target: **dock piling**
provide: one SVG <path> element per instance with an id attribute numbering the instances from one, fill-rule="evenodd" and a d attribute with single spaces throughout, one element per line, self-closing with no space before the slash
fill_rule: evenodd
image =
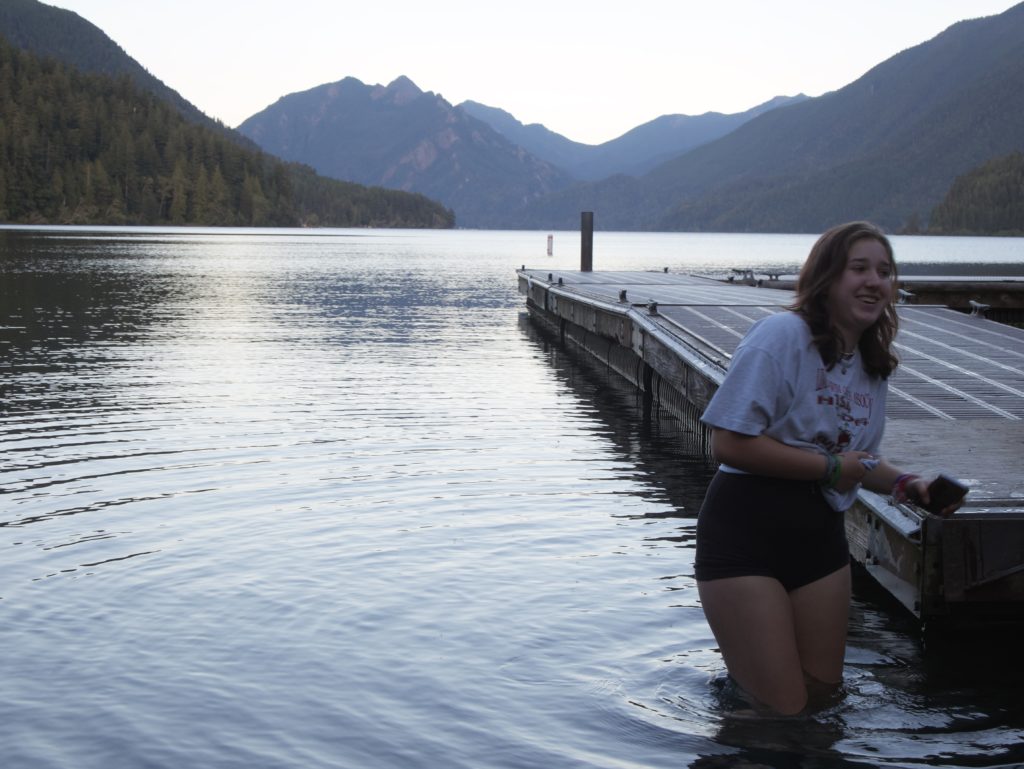
<path id="1" fill-rule="evenodd" d="M 591 272 L 593 268 L 593 212 L 585 211 L 581 213 L 581 272 Z"/>

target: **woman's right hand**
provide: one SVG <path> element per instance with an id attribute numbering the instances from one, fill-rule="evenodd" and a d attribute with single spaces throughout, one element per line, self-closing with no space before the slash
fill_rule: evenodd
<path id="1" fill-rule="evenodd" d="M 869 469 L 860 460 L 865 459 L 874 459 L 873 455 L 863 451 L 847 451 L 838 455 L 841 463 L 841 471 L 839 480 L 835 488 L 841 492 L 849 491 L 862 482 Z"/>

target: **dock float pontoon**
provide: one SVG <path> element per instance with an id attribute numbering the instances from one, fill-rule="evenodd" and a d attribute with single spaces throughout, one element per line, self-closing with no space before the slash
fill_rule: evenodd
<path id="1" fill-rule="evenodd" d="M 1024 620 L 1024 481 L 1021 471 L 1024 448 L 1024 330 L 944 307 L 919 304 L 898 306 L 901 326 L 895 344 L 901 363 L 891 380 L 883 453 L 896 463 L 926 475 L 945 472 L 966 481 L 972 489 L 963 508 L 947 520 L 864 490 L 845 517 L 852 558 L 924 624 Z M 755 320 L 785 308 L 793 299 L 793 292 L 665 272 L 557 271 L 521 268 L 517 276 L 531 316 L 553 329 L 564 343 L 579 345 L 641 390 L 645 408 L 664 410 L 700 429 L 698 419 L 727 370 L 733 350 Z"/>

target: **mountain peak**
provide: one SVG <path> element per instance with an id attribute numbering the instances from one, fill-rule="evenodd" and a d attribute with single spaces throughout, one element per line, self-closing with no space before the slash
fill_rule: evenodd
<path id="1" fill-rule="evenodd" d="M 373 91 L 374 100 L 387 99 L 397 106 L 403 106 L 421 97 L 424 93 L 411 79 L 403 75 L 395 79 L 385 87 L 377 86 Z"/>
<path id="2" fill-rule="evenodd" d="M 239 129 L 245 136 L 256 137 L 266 152 L 319 169 L 325 175 L 362 184 L 418 192 L 456 211 L 462 226 L 505 226 L 507 212 L 517 210 L 525 203 L 569 186 L 573 179 L 514 144 L 486 124 L 446 103 L 441 95 L 420 90 L 408 77 L 400 77 L 385 86 L 379 84 L 358 89 L 340 89 L 336 96 L 322 86 L 290 96 L 245 121 Z"/>

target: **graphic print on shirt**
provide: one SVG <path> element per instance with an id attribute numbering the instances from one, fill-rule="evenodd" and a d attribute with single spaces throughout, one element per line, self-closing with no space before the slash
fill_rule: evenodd
<path id="1" fill-rule="evenodd" d="M 873 399 L 869 391 L 860 392 L 854 391 L 849 387 L 830 378 L 828 369 L 820 368 L 817 373 L 816 382 L 817 406 L 834 410 L 837 429 L 835 439 L 820 435 L 815 440 L 829 453 L 843 453 L 855 445 L 855 440 L 870 422 Z"/>

